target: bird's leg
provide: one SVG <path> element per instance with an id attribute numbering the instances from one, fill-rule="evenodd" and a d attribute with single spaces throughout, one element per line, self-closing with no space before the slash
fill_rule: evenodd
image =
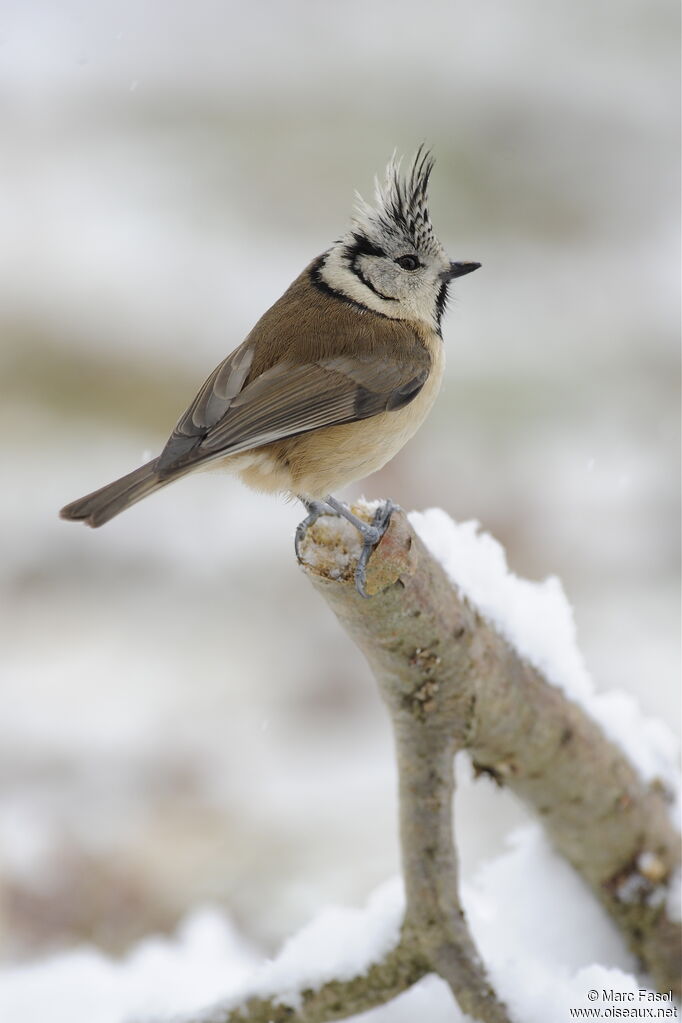
<path id="1" fill-rule="evenodd" d="M 332 495 L 328 495 L 325 503 L 337 514 L 349 521 L 360 533 L 363 538 L 363 546 L 356 566 L 355 577 L 356 590 L 362 597 L 366 598 L 370 596 L 366 591 L 366 567 L 372 552 L 388 528 L 391 516 L 396 507 L 389 499 L 375 510 L 371 525 L 353 514 L 347 506 L 335 499 Z"/>
<path id="2" fill-rule="evenodd" d="M 330 508 L 323 502 L 305 499 L 299 498 L 306 508 L 308 513 L 305 519 L 298 524 L 295 534 L 295 550 L 296 556 L 299 562 L 301 561 L 300 547 L 306 535 L 308 528 L 316 522 L 319 517 L 330 512 Z"/>
<path id="3" fill-rule="evenodd" d="M 308 512 L 306 518 L 297 526 L 295 534 L 295 550 L 297 558 L 301 561 L 300 548 L 309 527 L 315 523 L 320 516 L 330 513 L 344 518 L 356 528 L 363 538 L 363 545 L 357 564 L 355 574 L 356 591 L 364 598 L 371 597 L 366 591 L 366 567 L 372 552 L 383 536 L 389 524 L 391 516 L 396 507 L 389 499 L 376 510 L 370 524 L 352 513 L 347 506 L 329 494 L 324 502 L 300 498 Z"/>

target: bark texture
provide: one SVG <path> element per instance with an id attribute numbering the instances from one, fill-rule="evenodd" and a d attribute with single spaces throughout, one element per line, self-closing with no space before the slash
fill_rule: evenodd
<path id="1" fill-rule="evenodd" d="M 447 981 L 462 1010 L 480 1023 L 509 1023 L 509 1015 L 489 984 L 460 903 L 453 820 L 454 756 L 458 750 L 468 750 L 476 769 L 512 789 L 539 814 L 555 846 L 577 870 L 616 923 L 660 991 L 680 993 L 682 942 L 679 924 L 667 915 L 669 887 L 680 864 L 680 841 L 671 824 L 665 792 L 661 785 L 646 785 L 621 750 L 611 743 L 592 719 L 530 665 L 460 595 L 409 525 L 404 513 L 397 511 L 368 565 L 367 585 L 370 601 L 358 596 L 353 576 L 359 550 L 357 530 L 343 520 L 323 516 L 309 530 L 301 546 L 302 567 L 366 657 L 377 679 L 393 725 L 399 778 L 400 834 L 407 907 L 399 943 L 379 962 L 371 964 L 363 975 L 299 991 L 294 999 L 255 994 L 193 1017 L 196 1023 L 316 1023 L 346 1018 L 392 999 L 432 971 Z"/>
<path id="2" fill-rule="evenodd" d="M 218 1006 L 191 1018 L 185 1018 L 183 1023 L 326 1023 L 358 1014 L 385 1003 L 405 991 L 430 971 L 430 967 L 407 936 L 404 929 L 400 942 L 380 963 L 372 964 L 364 974 L 346 981 L 332 980 L 317 989 L 305 989 L 298 993 L 295 1006 L 277 996 L 248 995 L 237 1004 Z"/>
<path id="3" fill-rule="evenodd" d="M 482 977 L 450 882 L 441 890 L 437 881 L 456 870 L 451 823 L 441 803 L 450 800 L 453 752 L 466 748 L 478 769 L 514 791 L 539 814 L 555 846 L 578 871 L 615 922 L 660 991 L 680 992 L 682 938 L 679 925 L 666 914 L 667 889 L 680 863 L 680 840 L 671 823 L 667 797 L 661 785 L 646 785 L 622 751 L 606 738 L 597 723 L 531 666 L 463 599 L 412 529 L 403 512 L 396 512 L 368 567 L 367 588 L 374 597 L 365 601 L 356 592 L 352 581 L 357 541 L 353 529 L 337 519 L 323 518 L 310 530 L 302 548 L 303 568 L 366 657 L 376 677 L 394 723 L 400 772 L 401 834 L 407 895 L 406 928 L 412 928 L 430 967 L 451 983 L 475 991 Z M 461 1007 L 475 1016 L 481 1009 L 461 998 Z M 427 879 L 424 869 L 436 856 L 441 858 Z"/>

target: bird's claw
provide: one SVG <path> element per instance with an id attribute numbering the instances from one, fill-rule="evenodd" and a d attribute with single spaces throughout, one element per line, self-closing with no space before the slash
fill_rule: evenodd
<path id="1" fill-rule="evenodd" d="M 330 495 L 325 502 L 315 501 L 304 501 L 308 514 L 296 528 L 295 537 L 295 550 L 298 561 L 302 561 L 300 550 L 308 529 L 321 515 L 330 514 L 345 518 L 359 531 L 363 539 L 363 545 L 356 567 L 354 579 L 357 592 L 362 598 L 369 599 L 371 595 L 366 590 L 366 569 L 371 555 L 388 527 L 392 513 L 398 508 L 389 499 L 376 509 L 371 523 L 366 522 L 355 515 L 343 504 Z"/>
<path id="2" fill-rule="evenodd" d="M 324 502 L 308 501 L 305 504 L 309 514 L 296 527 L 294 542 L 296 556 L 299 564 L 302 560 L 300 549 L 303 541 L 310 526 L 314 524 L 318 518 L 325 514 L 336 514 Z"/>
<path id="3" fill-rule="evenodd" d="M 366 569 L 371 555 L 388 528 L 392 514 L 397 508 L 389 499 L 388 500 L 375 511 L 371 525 L 367 525 L 365 530 L 361 530 L 363 537 L 363 546 L 357 564 L 355 574 L 355 584 L 358 594 L 368 600 L 371 596 L 366 590 Z"/>

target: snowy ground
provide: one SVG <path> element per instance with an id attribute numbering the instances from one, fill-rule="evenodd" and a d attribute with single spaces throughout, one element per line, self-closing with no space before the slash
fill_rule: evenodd
<path id="1" fill-rule="evenodd" d="M 266 996 L 276 993 L 295 1004 L 295 992 L 331 979 L 353 976 L 363 964 L 378 960 L 397 938 L 403 900 L 401 885 L 396 878 L 374 893 L 365 909 L 329 908 L 287 943 L 276 959 L 266 962 L 229 920 L 212 910 L 197 910 L 171 939 L 147 938 L 120 961 L 112 961 L 93 949 L 79 949 L 47 961 L 0 971 L 0 1018 L 23 1023 L 43 1023 L 47 1006 L 53 1023 L 116 1023 L 173 1018 L 256 993 Z M 538 826 L 529 826 L 513 834 L 505 853 L 479 871 L 463 892 L 464 904 L 475 936 L 496 987 L 518 1023 L 561 1023 L 570 1019 L 570 1008 L 589 1007 L 591 991 L 633 993 L 639 1005 L 652 1005 L 653 994 L 634 973 L 633 965 L 613 927 L 569 867 L 551 851 Z M 355 1023 L 412 1023 L 417 1019 L 437 1023 L 455 1023 L 469 1019 L 458 1013 L 446 984 L 429 976 L 390 1004 L 352 1018 Z"/>
<path id="2" fill-rule="evenodd" d="M 252 995 L 275 998 L 295 1007 L 303 990 L 359 975 L 368 964 L 379 961 L 398 942 L 403 906 L 401 883 L 397 879 L 373 894 L 366 910 L 327 907 L 285 944 L 274 959 L 267 959 L 230 920 L 213 911 L 195 912 L 173 940 L 145 939 L 117 963 L 92 948 L 82 948 L 44 961 L 0 970 L 0 1017 L 18 1023 L 40 1023 L 48 1006 L 55 1023 L 124 1023 L 128 1020 L 179 1018 L 183 1012 L 198 1011 L 212 1002 L 239 1001 Z M 552 851 L 538 824 L 512 833 L 507 851 L 478 868 L 462 892 L 472 930 L 495 987 L 518 1023 L 543 1023 L 570 1018 L 570 1010 L 608 996 L 609 991 L 645 1004 L 656 996 L 640 977 L 616 930 L 571 868 Z M 664 723 L 646 720 L 626 694 L 596 694 L 575 642 L 572 612 L 556 578 L 538 585 L 509 573 L 502 547 L 470 523 L 457 526 L 440 509 L 411 516 L 425 543 L 442 562 L 461 591 L 546 678 L 598 720 L 649 783 L 662 783 L 672 794 L 678 779 L 678 753 L 674 736 Z M 445 985 L 430 977 L 390 1005 L 364 1014 L 365 1020 L 460 1019 Z M 21 847 L 21 829 L 15 868 L 38 876 L 41 864 L 30 861 L 37 851 Z M 461 759 L 458 774 L 466 784 L 467 760 Z M 361 801 L 356 790 L 348 812 L 356 812 Z M 460 829 L 465 835 L 466 815 L 458 815 Z M 354 790 L 348 771 L 343 781 Z"/>

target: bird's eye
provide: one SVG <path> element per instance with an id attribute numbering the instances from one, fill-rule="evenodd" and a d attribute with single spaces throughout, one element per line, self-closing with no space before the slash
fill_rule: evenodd
<path id="1" fill-rule="evenodd" d="M 407 254 L 395 259 L 395 263 L 405 270 L 409 271 L 413 271 L 419 268 L 421 265 L 418 259 L 413 254 Z"/>

